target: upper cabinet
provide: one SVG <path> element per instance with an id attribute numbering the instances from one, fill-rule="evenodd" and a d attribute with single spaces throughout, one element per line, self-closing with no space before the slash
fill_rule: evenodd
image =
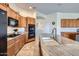
<path id="1" fill-rule="evenodd" d="M 21 16 L 17 13 L 16 18 L 18 20 L 20 20 Z"/>
<path id="2" fill-rule="evenodd" d="M 7 13 L 8 17 L 11 17 L 15 19 L 17 18 L 17 13 L 9 7 L 7 7 Z"/>
<path id="3" fill-rule="evenodd" d="M 17 12 L 16 18 L 18 21 L 18 26 L 21 27 L 20 24 L 21 20 L 20 22 L 21 18 L 21 17 Z"/>
<path id="4" fill-rule="evenodd" d="M 0 3 L 0 9 L 7 11 L 7 5 L 3 3 Z"/>
<path id="5" fill-rule="evenodd" d="M 30 17 L 26 17 L 27 23 L 30 24 L 35 24 L 35 19 Z"/>
<path id="6" fill-rule="evenodd" d="M 20 27 L 26 27 L 27 22 L 26 21 L 26 17 L 22 17 L 21 15 L 20 20 Z"/>
<path id="7" fill-rule="evenodd" d="M 78 27 L 79 27 L 79 20 L 75 19 L 62 19 L 61 22 L 61 27 L 75 27 L 73 28 Z"/>
<path id="8" fill-rule="evenodd" d="M 76 23 L 76 27 L 78 27 L 79 29 L 79 20 L 77 20 Z"/>

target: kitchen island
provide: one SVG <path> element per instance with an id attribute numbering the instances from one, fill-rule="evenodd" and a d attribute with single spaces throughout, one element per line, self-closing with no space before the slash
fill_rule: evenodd
<path id="1" fill-rule="evenodd" d="M 53 39 L 54 38 L 47 39 L 43 39 L 43 37 L 40 37 L 40 41 L 41 51 L 42 54 L 40 55 L 45 56 L 79 56 L 79 42 L 71 40 L 71 39 L 60 36 L 57 36 L 58 41 Z M 61 39 L 61 40 L 60 41 L 60 39 Z"/>

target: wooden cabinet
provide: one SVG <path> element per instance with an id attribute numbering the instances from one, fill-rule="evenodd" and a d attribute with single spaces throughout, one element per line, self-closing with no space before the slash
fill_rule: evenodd
<path id="1" fill-rule="evenodd" d="M 17 18 L 17 13 L 9 7 L 7 9 L 7 13 L 8 17 L 11 17 L 15 19 Z"/>
<path id="2" fill-rule="evenodd" d="M 74 19 L 70 22 L 72 22 L 72 27 L 76 27 L 77 25 L 76 24 L 77 20 Z"/>
<path id="3" fill-rule="evenodd" d="M 20 21 L 21 23 L 20 19 L 21 21 L 21 17 L 17 12 L 17 17 L 16 18 L 18 21 L 18 27 L 20 27 Z"/>
<path id="4" fill-rule="evenodd" d="M 5 4 L 0 3 L 0 9 L 7 11 L 7 6 L 3 5 Z"/>
<path id="5" fill-rule="evenodd" d="M 17 12 L 16 19 L 19 20 L 20 20 L 20 16 L 21 17 Z"/>
<path id="6" fill-rule="evenodd" d="M 79 27 L 79 20 L 76 20 L 76 27 Z"/>
<path id="7" fill-rule="evenodd" d="M 15 43 L 15 54 L 17 54 L 20 48 L 20 39 L 21 38 L 17 37 Z"/>
<path id="8" fill-rule="evenodd" d="M 61 27 L 65 27 L 64 22 L 65 24 L 65 20 L 61 20 Z"/>
<path id="9" fill-rule="evenodd" d="M 14 56 L 15 54 L 15 42 L 13 38 L 11 41 L 10 39 L 7 43 L 7 52 L 8 56 Z"/>
<path id="10" fill-rule="evenodd" d="M 29 24 L 35 24 L 35 19 L 34 18 L 26 17 L 28 25 Z"/>
<path id="11" fill-rule="evenodd" d="M 15 44 L 14 43 L 12 44 L 8 47 L 8 51 L 6 52 L 8 52 L 8 56 L 14 56 L 15 54 Z"/>
<path id="12" fill-rule="evenodd" d="M 73 28 L 78 27 L 79 27 L 79 20 L 75 19 L 62 19 L 61 22 L 61 27 L 75 27 Z"/>
<path id="13" fill-rule="evenodd" d="M 8 56 L 12 56 L 17 54 L 19 50 L 23 47 L 26 42 L 25 43 L 26 39 L 26 34 L 21 34 L 23 35 L 20 35 L 8 41 L 7 46 L 8 44 L 7 52 Z"/>
<path id="14" fill-rule="evenodd" d="M 27 27 L 28 24 L 35 24 L 35 19 L 30 17 L 22 17 L 21 15 L 20 22 L 20 27 Z"/>
<path id="15" fill-rule="evenodd" d="M 64 20 L 66 19 L 62 20 L 61 21 L 61 27 L 68 27 L 69 25 L 68 20 Z"/>
<path id="16" fill-rule="evenodd" d="M 27 22 L 26 21 L 26 17 L 22 17 L 21 15 L 20 23 L 20 27 L 26 27 Z"/>
<path id="17" fill-rule="evenodd" d="M 73 40 L 76 40 L 76 35 L 79 35 L 79 33 L 75 32 L 62 32 L 61 35 L 65 37 L 69 38 Z"/>
<path id="18" fill-rule="evenodd" d="M 19 41 L 20 39 L 20 49 L 25 43 L 25 38 L 26 40 L 25 35 L 21 35 Z"/>
<path id="19" fill-rule="evenodd" d="M 21 35 L 16 38 L 15 45 L 15 54 L 17 54 L 19 50 L 23 47 L 25 43 L 25 38 L 26 40 L 25 35 L 24 33 L 23 35 Z"/>
<path id="20" fill-rule="evenodd" d="M 76 20 L 74 19 L 69 19 L 68 22 L 69 26 L 67 27 L 76 27 Z"/>

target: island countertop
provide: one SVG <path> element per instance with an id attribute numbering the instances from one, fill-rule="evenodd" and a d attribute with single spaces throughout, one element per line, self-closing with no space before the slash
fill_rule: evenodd
<path id="1" fill-rule="evenodd" d="M 44 39 L 40 38 L 40 42 L 42 55 L 47 56 L 79 56 L 79 42 L 74 41 L 70 39 L 60 36 L 57 36 L 59 37 L 57 38 L 62 40 L 58 42 L 51 38 L 52 39 Z"/>

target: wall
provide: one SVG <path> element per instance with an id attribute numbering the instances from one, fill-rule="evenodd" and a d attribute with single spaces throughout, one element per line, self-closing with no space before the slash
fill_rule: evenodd
<path id="1" fill-rule="evenodd" d="M 40 14 L 36 14 L 45 18 L 43 19 L 36 19 L 36 26 L 38 27 L 36 27 L 39 33 L 51 33 L 52 31 L 53 25 L 52 27 L 52 22 L 54 17 L 49 16 L 42 14 L 38 13 Z"/>
<path id="2" fill-rule="evenodd" d="M 51 23 L 48 19 L 48 21 L 45 19 L 37 19 L 37 23 L 36 21 L 37 25 L 37 29 L 40 30 L 41 33 L 51 33 L 51 29 L 50 31 L 51 27 Z"/>

